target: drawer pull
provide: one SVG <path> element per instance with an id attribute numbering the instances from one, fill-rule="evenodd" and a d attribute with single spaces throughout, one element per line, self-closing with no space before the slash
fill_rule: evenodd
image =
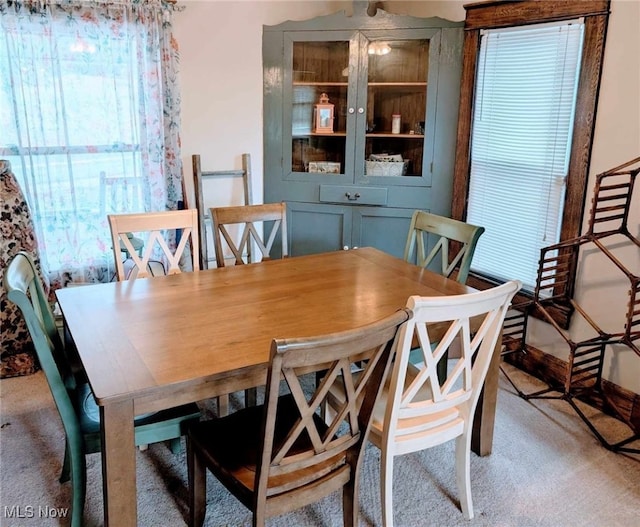
<path id="1" fill-rule="evenodd" d="M 360 193 L 355 193 L 355 194 L 352 198 L 352 196 L 350 192 L 346 192 L 345 195 L 347 199 L 351 201 L 355 201 L 357 200 L 361 197 Z"/>

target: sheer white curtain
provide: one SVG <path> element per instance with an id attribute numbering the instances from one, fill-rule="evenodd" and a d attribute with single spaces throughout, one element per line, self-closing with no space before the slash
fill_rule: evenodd
<path id="1" fill-rule="evenodd" d="M 181 197 L 181 167 L 179 145 L 179 89 L 177 83 L 177 46 L 171 35 L 172 4 L 159 0 L 141 0 L 132 2 L 78 1 L 0 1 L 0 131 L 0 158 L 9 159 L 33 214 L 44 267 L 49 271 L 54 285 L 63 285 L 69 281 L 106 281 L 112 277 L 113 258 L 106 215 L 110 213 L 175 209 Z"/>
<path id="2" fill-rule="evenodd" d="M 531 290 L 535 287 L 540 249 L 558 242 L 563 213 L 564 197 L 574 119 L 578 78 L 580 69 L 584 25 L 581 20 L 554 24 L 543 24 L 483 32 L 478 63 L 471 144 L 471 169 L 467 221 L 486 227 L 474 254 L 472 269 L 485 275 L 503 280 L 520 279 L 526 289 Z"/>

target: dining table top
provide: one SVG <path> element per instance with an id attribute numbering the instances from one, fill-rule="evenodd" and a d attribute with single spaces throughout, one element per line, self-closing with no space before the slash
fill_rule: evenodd
<path id="1" fill-rule="evenodd" d="M 100 409 L 104 510 L 105 526 L 131 527 L 137 524 L 136 465 L 133 416 L 206 399 L 265 384 L 268 367 L 271 341 L 275 338 L 290 338 L 321 335 L 359 327 L 381 319 L 404 307 L 410 295 L 432 296 L 451 295 L 473 292 L 472 288 L 372 248 L 361 248 L 268 261 L 260 263 L 56 290 L 67 333 L 74 345 Z M 471 448 L 481 456 L 491 453 L 499 367 L 499 353 L 495 353 L 476 412 Z"/>
<path id="2" fill-rule="evenodd" d="M 470 288 L 431 272 L 420 269 L 375 249 L 363 248 L 264 262 L 259 265 L 237 266 L 154 278 L 63 289 L 57 292 L 61 309 L 98 403 L 123 396 L 152 394 L 158 387 L 188 383 L 194 380 L 267 364 L 271 339 L 319 335 L 361 326 L 382 318 L 405 305 L 410 295 L 448 295 L 469 292 Z"/>
<path id="3" fill-rule="evenodd" d="M 124 397 L 152 395 L 169 384 L 175 387 L 245 369 L 267 368 L 271 339 L 312 336 L 359 327 L 379 319 L 404 306 L 410 295 L 448 295 L 469 292 L 473 289 L 371 248 L 361 248 L 264 262 L 259 265 L 235 266 L 174 275 L 59 290 L 57 294 L 65 322 L 76 346 L 98 404 Z"/>

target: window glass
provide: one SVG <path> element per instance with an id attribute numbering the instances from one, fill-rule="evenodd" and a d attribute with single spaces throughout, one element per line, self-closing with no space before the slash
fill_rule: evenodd
<path id="1" fill-rule="evenodd" d="M 471 138 L 471 161 L 467 221 L 485 227 L 486 231 L 480 239 L 474 255 L 472 271 L 499 280 L 520 279 L 527 290 L 533 290 L 535 286 L 540 248 L 559 242 L 573 125 L 584 28 L 582 20 L 557 24 L 542 24 L 482 32 L 477 74 Z"/>
<path id="2" fill-rule="evenodd" d="M 88 5 L 68 10 L 64 5 L 46 3 L 38 10 L 16 8 L 2 14 L 0 49 L 0 158 L 8 160 L 30 207 L 44 266 L 61 283 L 72 281 L 108 281 L 112 275 L 113 254 L 107 214 L 164 210 L 176 199 L 175 184 L 179 179 L 173 147 L 177 145 L 178 120 L 174 120 L 178 91 L 168 82 L 172 55 L 159 31 L 166 14 L 148 5 Z"/>

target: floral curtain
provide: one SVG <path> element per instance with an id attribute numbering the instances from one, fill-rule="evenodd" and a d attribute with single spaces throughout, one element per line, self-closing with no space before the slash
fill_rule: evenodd
<path id="1" fill-rule="evenodd" d="M 179 89 L 177 81 L 177 45 L 171 34 L 171 20 L 175 3 L 162 0 L 96 1 L 0 0 L 0 131 L 0 158 L 9 160 L 31 208 L 44 267 L 49 273 L 54 288 L 72 281 L 83 282 L 108 281 L 113 277 L 113 260 L 107 214 L 177 209 L 182 196 L 179 133 Z"/>

